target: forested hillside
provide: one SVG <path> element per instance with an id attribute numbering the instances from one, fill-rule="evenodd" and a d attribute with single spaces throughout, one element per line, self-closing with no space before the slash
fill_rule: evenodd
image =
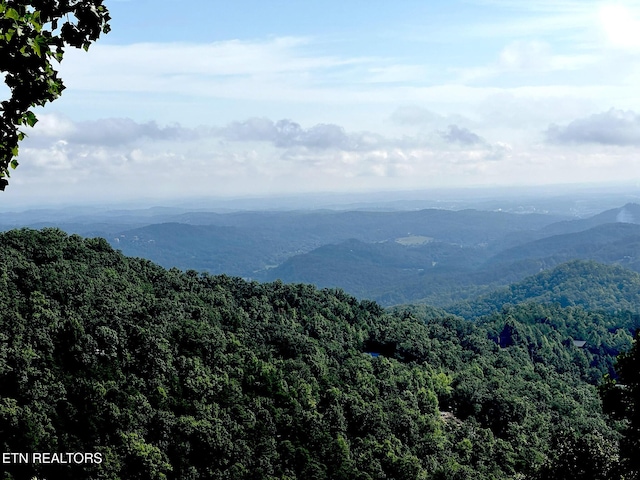
<path id="1" fill-rule="evenodd" d="M 267 278 L 288 281 L 309 282 L 322 287 L 341 287 L 353 294 L 378 301 L 384 305 L 407 303 L 423 303 L 447 306 L 522 280 L 526 277 L 576 259 L 593 260 L 607 264 L 619 265 L 635 271 L 640 270 L 640 225 L 625 223 L 605 224 L 583 232 L 552 236 L 495 252 L 496 248 L 484 245 L 466 246 L 436 241 L 413 245 L 404 245 L 393 242 L 372 244 L 355 241 L 326 246 L 293 257 L 267 273 Z"/>
<path id="2" fill-rule="evenodd" d="M 447 311 L 460 315 L 468 319 L 474 319 L 501 310 L 504 304 L 515 304 L 527 302 L 534 302 L 551 304 L 556 303 L 562 306 L 581 306 L 589 310 L 600 310 L 610 312 L 640 312 L 640 274 L 616 265 L 605 265 L 590 261 L 574 260 L 532 276 L 522 281 L 469 301 L 460 302 L 447 306 Z"/>
<path id="3" fill-rule="evenodd" d="M 2 464 L 2 478 L 201 479 L 380 479 L 621 478 L 627 464 L 619 442 L 633 437 L 603 414 L 597 386 L 604 374 L 616 375 L 612 367 L 615 355 L 631 346 L 631 332 L 640 324 L 636 316 L 588 312 L 577 307 L 529 305 L 506 309 L 474 323 L 421 306 L 387 313 L 375 303 L 357 299 L 339 290 L 319 290 L 309 285 L 248 282 L 238 278 L 164 269 L 148 261 L 124 257 L 101 239 L 86 239 L 54 229 L 9 231 L 0 235 L 0 439 L 2 452 L 100 452 L 104 461 L 91 464 Z M 583 349 L 573 344 L 573 340 L 587 341 Z"/>

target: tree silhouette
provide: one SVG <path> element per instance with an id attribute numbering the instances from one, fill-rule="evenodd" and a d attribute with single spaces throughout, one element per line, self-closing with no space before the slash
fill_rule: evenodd
<path id="1" fill-rule="evenodd" d="M 30 108 L 43 105 L 58 98 L 65 87 L 52 64 L 52 60 L 62 61 L 65 47 L 87 48 L 103 33 L 108 33 L 110 16 L 102 0 L 41 0 L 33 3 L 21 0 L 0 0 L 0 68 L 11 93 L 10 98 L 0 103 L 0 190 L 5 190 L 11 170 L 18 166 L 18 144 L 26 135 L 19 128 L 24 125 L 33 127 L 38 120 Z"/>

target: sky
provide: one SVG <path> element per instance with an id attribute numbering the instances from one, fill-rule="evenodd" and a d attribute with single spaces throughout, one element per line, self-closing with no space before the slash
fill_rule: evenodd
<path id="1" fill-rule="evenodd" d="M 488 0 L 417 1 L 359 0 L 288 1 L 220 0 L 104 0 L 112 16 L 112 30 L 87 51 L 69 49 L 57 67 L 67 88 L 60 99 L 36 110 L 39 121 L 21 145 L 18 168 L 12 173 L 8 189 L 0 195 L 0 206 L 15 208 L 29 204 L 85 203 L 142 199 L 157 202 L 200 196 L 231 197 L 327 192 L 401 191 L 447 187 L 636 182 L 640 171 L 640 1 Z"/>

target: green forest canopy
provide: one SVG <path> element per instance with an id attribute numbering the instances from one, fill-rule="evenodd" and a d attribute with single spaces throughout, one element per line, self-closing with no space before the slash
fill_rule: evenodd
<path id="1" fill-rule="evenodd" d="M 612 420 L 603 413 L 597 385 L 605 373 L 614 378 L 614 356 L 633 345 L 631 334 L 640 321 L 632 314 L 592 313 L 581 308 L 526 304 L 512 307 L 474 323 L 419 307 L 387 313 L 373 302 L 357 300 L 337 289 L 319 290 L 309 285 L 247 282 L 238 278 L 164 269 L 148 261 L 123 256 L 102 239 L 86 239 L 54 229 L 20 230 L 0 234 L 0 410 L 1 452 L 98 452 L 104 460 L 98 464 L 2 464 L 2 478 L 203 479 L 360 479 L 621 478 L 625 471 L 625 419 Z M 588 340 L 584 349 L 573 346 L 575 339 Z"/>

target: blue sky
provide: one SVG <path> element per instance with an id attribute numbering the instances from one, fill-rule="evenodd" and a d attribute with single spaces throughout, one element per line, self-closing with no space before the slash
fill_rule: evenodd
<path id="1" fill-rule="evenodd" d="M 85 202 L 147 198 L 159 201 L 192 196 L 274 195 L 300 192 L 406 190 L 456 186 L 529 185 L 556 183 L 635 181 L 640 170 L 640 1 L 516 1 L 512 0 L 424 1 L 231 1 L 105 0 L 112 16 L 112 30 L 87 52 L 69 50 L 58 70 L 67 87 L 61 98 L 36 112 L 40 120 L 21 148 L 20 163 L 1 202 L 14 208 L 27 203 Z"/>

